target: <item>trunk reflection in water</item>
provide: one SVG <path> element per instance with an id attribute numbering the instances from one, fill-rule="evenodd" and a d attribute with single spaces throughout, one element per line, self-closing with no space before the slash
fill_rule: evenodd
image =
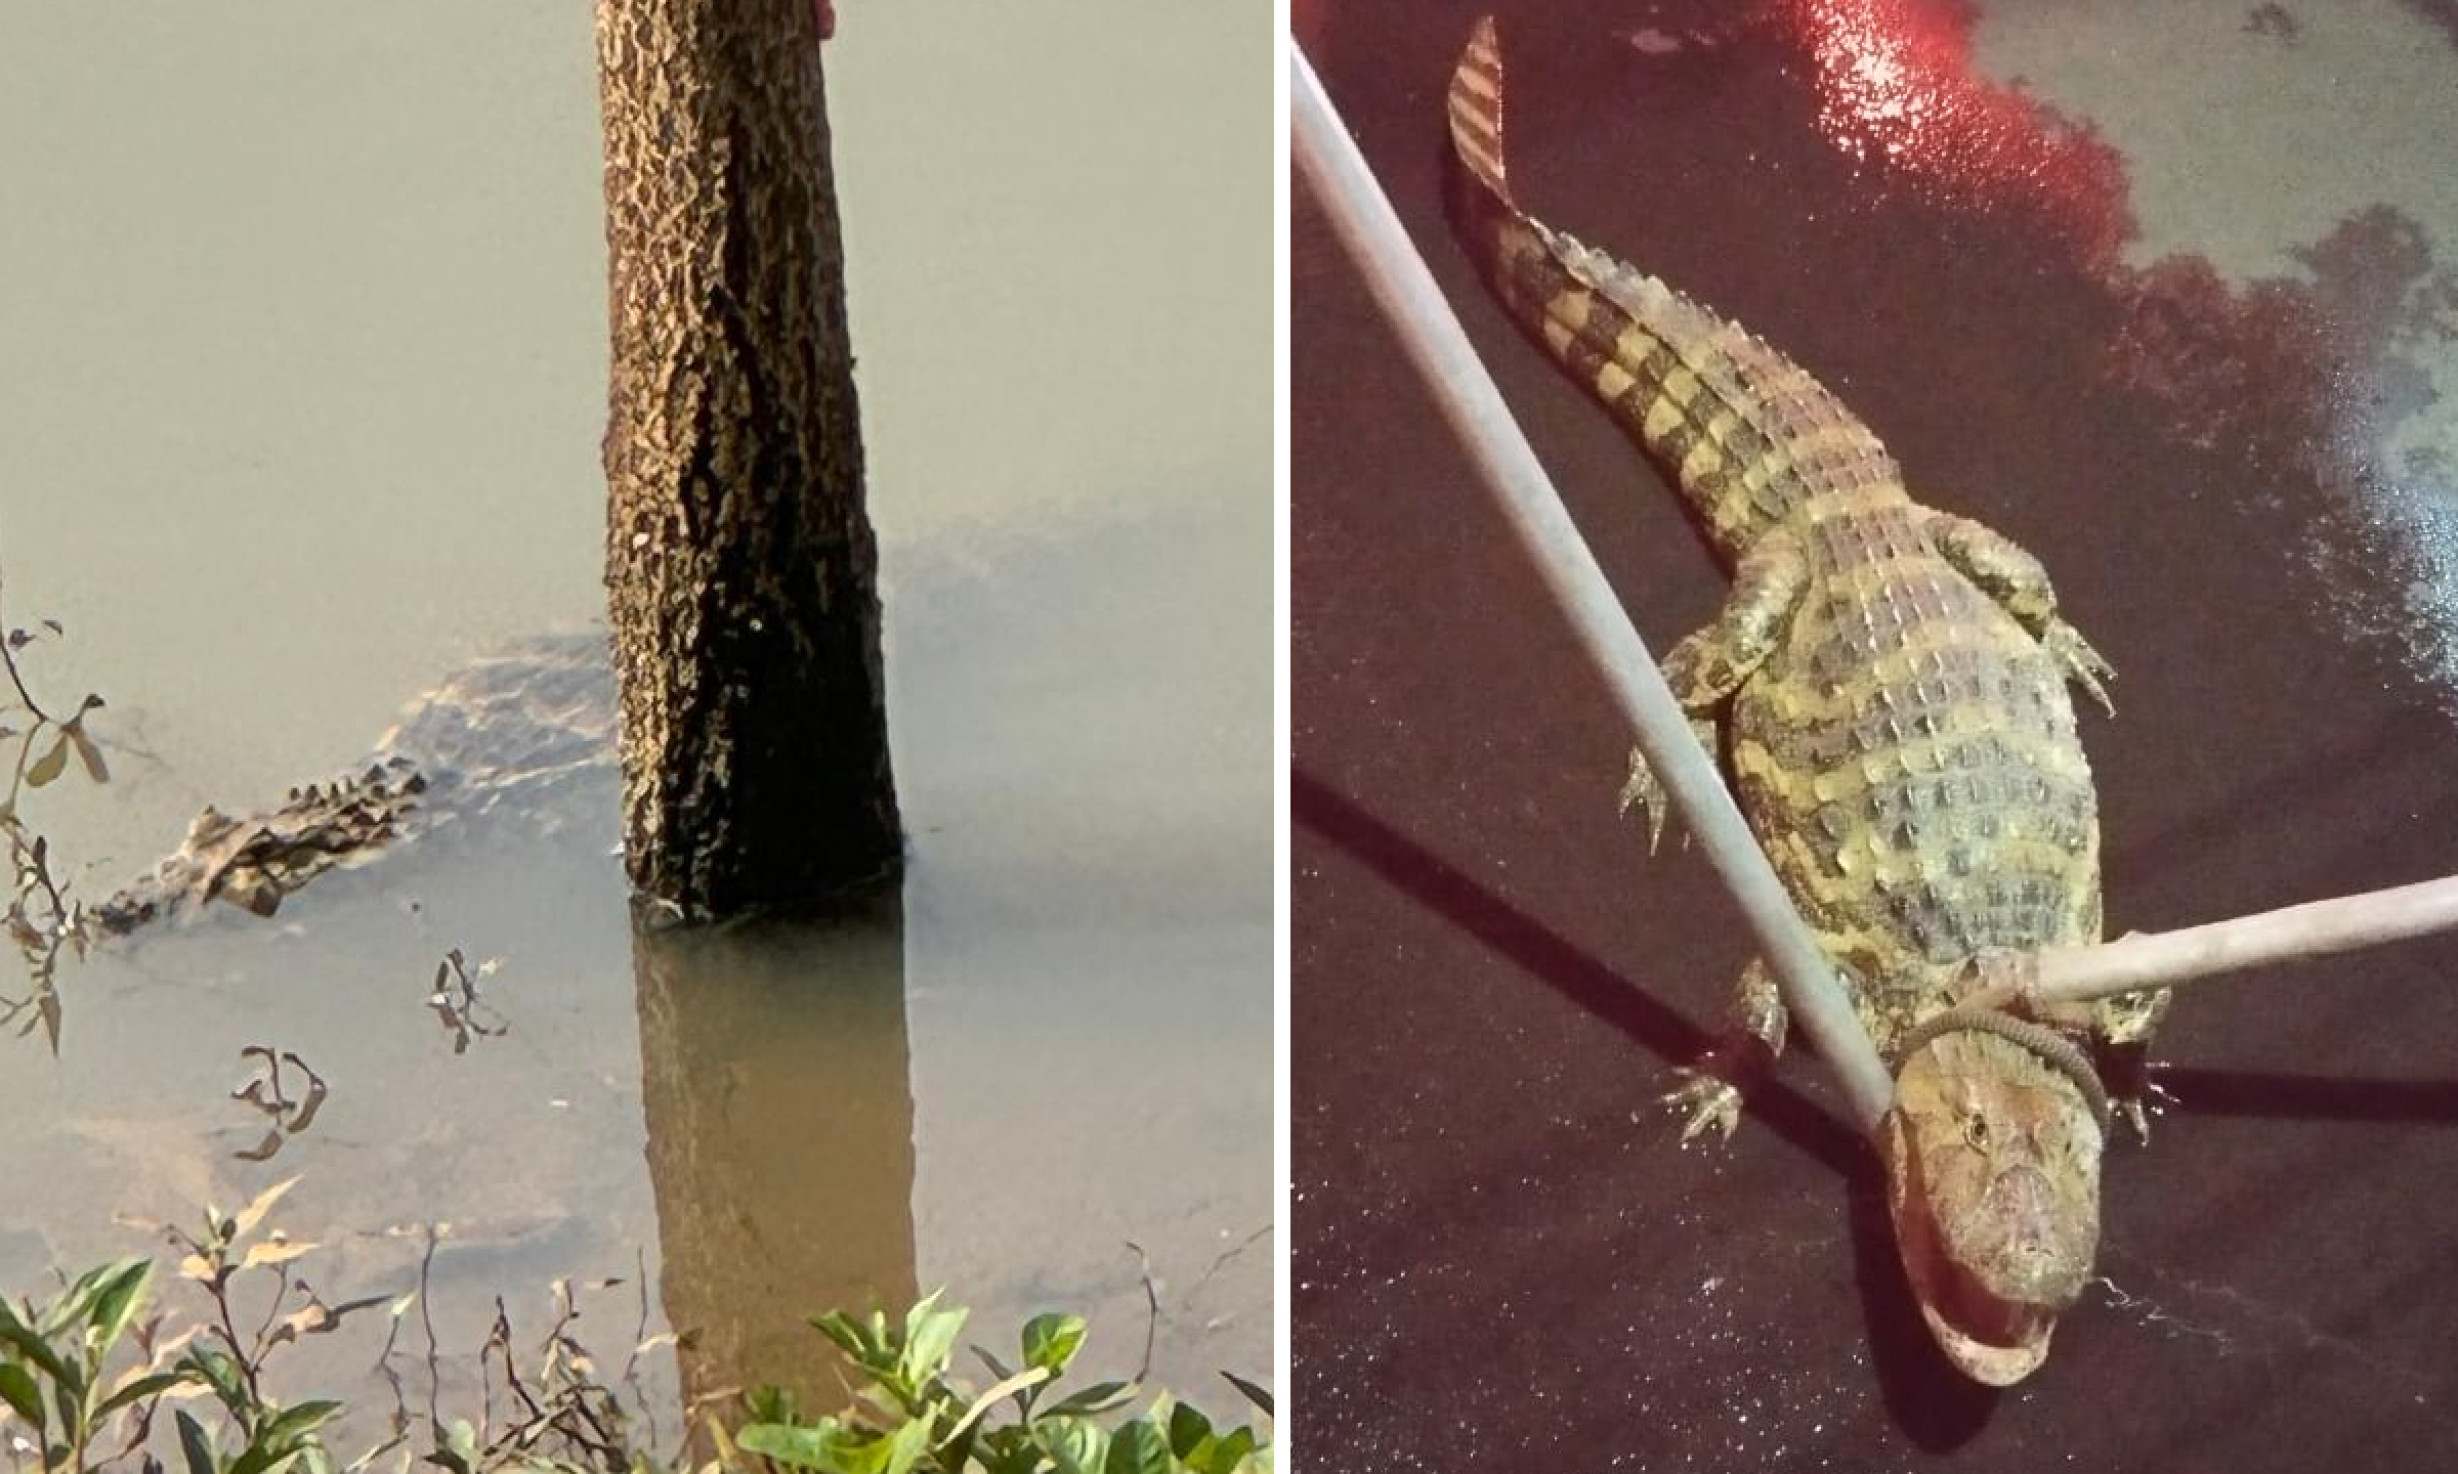
<path id="1" fill-rule="evenodd" d="M 662 1300 L 668 1323 L 685 1338 L 678 1356 L 687 1405 L 708 1394 L 771 1382 L 796 1389 L 812 1407 L 833 1405 L 835 1355 L 807 1318 L 835 1307 L 858 1313 L 881 1304 L 897 1315 L 915 1296 L 913 1103 L 909 1083 L 901 895 L 893 893 L 848 904 L 823 918 L 707 929 L 633 930 L 649 1164 L 662 1246 Z"/>

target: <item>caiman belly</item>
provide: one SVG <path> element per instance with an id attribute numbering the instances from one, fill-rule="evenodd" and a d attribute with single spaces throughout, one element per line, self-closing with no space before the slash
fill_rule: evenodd
<path id="1" fill-rule="evenodd" d="M 1802 912 L 1853 990 L 1882 1050 L 1916 1017 L 1940 1005 L 1951 969 L 1981 950 L 2099 939 L 2098 826 L 2094 790 L 2060 669 L 2012 619 L 1951 568 L 1923 559 L 1906 569 L 1825 574 L 1809 591 L 1779 647 L 1734 697 L 1730 754 L 1742 808 Z"/>

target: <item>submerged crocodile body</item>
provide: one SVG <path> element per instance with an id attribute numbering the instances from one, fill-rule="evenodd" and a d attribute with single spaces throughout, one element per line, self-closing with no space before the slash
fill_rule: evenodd
<path id="1" fill-rule="evenodd" d="M 105 935 L 119 935 L 220 902 L 272 916 L 286 896 L 328 871 L 365 864 L 411 836 L 480 812 L 517 805 L 537 828 L 558 829 L 573 816 L 560 790 L 581 782 L 613 783 L 614 693 L 605 635 L 595 633 L 538 637 L 506 647 L 474 662 L 413 702 L 358 770 L 295 790 L 278 806 L 234 817 L 209 806 L 193 821 L 185 842 L 142 877 L 96 907 L 95 920 Z"/>
<path id="2" fill-rule="evenodd" d="M 2024 1377 L 2044 1359 L 2055 1315 L 2081 1291 L 2097 1248 L 2099 1168 L 2109 1104 L 2081 1043 L 2141 1045 L 2165 1006 L 2165 994 L 2130 996 L 2048 1019 L 1958 1010 L 1976 956 L 2101 937 L 2097 802 L 2065 684 L 2074 680 L 2105 704 L 2106 664 L 2062 617 L 2040 563 L 1992 529 L 1918 504 L 1880 440 L 1813 377 L 1773 348 L 1645 274 L 1531 218 L 1514 202 L 1504 166 L 1502 69 L 1490 18 L 1475 29 L 1449 88 L 1450 132 L 1461 169 L 1463 227 L 1505 308 L 1630 431 L 1676 484 L 1735 577 L 1718 620 L 1672 648 L 1662 671 L 1711 752 L 1719 753 L 1754 831 L 1899 1081 L 1883 1144 L 1902 1256 L 1936 1339 L 1967 1375 L 2000 1385 Z M 1771 1056 L 1785 1041 L 1785 1010 L 1769 973 L 1753 961 L 1736 990 L 1739 1030 Z M 1691 1113 L 1684 1139 L 1738 1121 L 1739 1087 L 1701 1068 L 1667 1098 Z M 1623 800 L 1647 805 L 1653 843 L 1665 796 L 1637 753 Z M 2119 1102 L 2140 1126 L 2139 1099 Z"/>

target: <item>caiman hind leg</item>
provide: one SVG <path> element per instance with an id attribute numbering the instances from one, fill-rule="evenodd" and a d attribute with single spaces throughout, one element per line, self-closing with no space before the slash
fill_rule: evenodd
<path id="1" fill-rule="evenodd" d="M 1789 534 L 1777 533 L 1763 538 L 1737 566 L 1734 586 L 1715 623 L 1681 640 L 1661 663 L 1662 674 L 1712 759 L 1717 753 L 1715 714 L 1776 649 L 1810 581 L 1807 561 Z M 1629 775 L 1618 798 L 1621 811 L 1640 804 L 1648 820 L 1650 854 L 1658 845 L 1670 799 L 1640 747 L 1632 747 Z"/>
<path id="2" fill-rule="evenodd" d="M 1743 1095 L 1741 1078 L 1764 1071 L 1780 1054 L 1786 1038 L 1788 1016 L 1775 980 L 1761 959 L 1754 959 L 1743 969 L 1732 1000 L 1733 1026 L 1722 1042 L 1694 1065 L 1675 1067 L 1679 1084 L 1661 1097 L 1667 1106 L 1685 1119 L 1681 1140 L 1685 1145 L 1713 1126 L 1728 1141 L 1737 1128 Z"/>
<path id="3" fill-rule="evenodd" d="M 1977 521 L 1931 510 L 1926 525 L 1941 556 L 2015 619 L 2110 716 L 2114 706 L 2103 683 L 2115 675 L 2107 661 L 2059 614 L 2053 586 L 2041 562 L 2018 544 Z"/>

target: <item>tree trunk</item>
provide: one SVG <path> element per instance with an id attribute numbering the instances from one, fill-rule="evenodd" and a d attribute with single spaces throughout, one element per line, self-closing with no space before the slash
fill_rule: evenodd
<path id="1" fill-rule="evenodd" d="M 612 330 L 607 584 L 620 699 L 627 867 L 641 893 L 694 919 L 796 905 L 894 874 L 902 851 L 886 734 L 873 537 L 868 520 L 814 8 L 809 0 L 597 0 Z"/>

